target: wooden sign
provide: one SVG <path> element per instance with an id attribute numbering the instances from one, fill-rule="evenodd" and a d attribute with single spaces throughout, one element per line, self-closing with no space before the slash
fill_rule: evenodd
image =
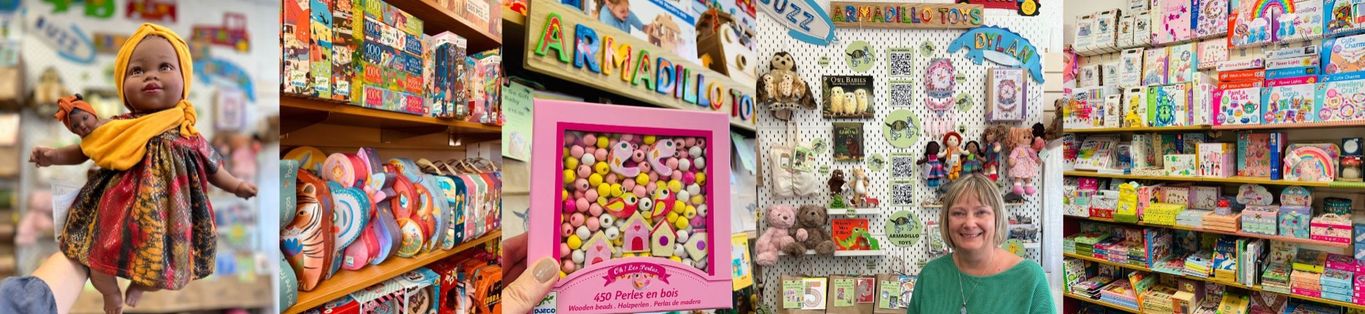
<path id="1" fill-rule="evenodd" d="M 625 96 L 662 107 L 728 113 L 731 124 L 752 129 L 755 122 L 754 82 L 737 82 L 724 75 L 692 62 L 673 53 L 584 15 L 580 10 L 550 1 L 532 1 L 528 14 L 525 65 L 527 69 Z"/>
<path id="2" fill-rule="evenodd" d="M 1036 0 L 956 0 L 957 3 L 979 4 L 988 9 L 1006 9 L 1016 11 L 1019 15 L 1026 16 L 1037 16 L 1040 5 L 1040 1 Z"/>
<path id="3" fill-rule="evenodd" d="M 978 4 L 941 4 L 907 3 L 851 2 L 831 2 L 831 16 L 834 24 L 839 27 L 882 28 L 970 28 L 981 26 L 983 22 L 983 6 Z"/>

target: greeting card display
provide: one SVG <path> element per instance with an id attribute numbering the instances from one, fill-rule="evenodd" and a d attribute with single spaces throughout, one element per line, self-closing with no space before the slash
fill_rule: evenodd
<path id="1" fill-rule="evenodd" d="M 730 145 L 725 145 L 730 124 L 725 114 L 690 111 L 616 106 L 536 99 L 534 114 L 534 142 L 532 171 L 547 177 L 532 182 L 528 261 L 551 257 L 561 260 L 560 271 L 565 274 L 538 309 L 563 313 L 602 313 L 628 311 L 664 311 L 731 307 L 730 210 L 729 197 L 715 197 L 729 191 Z"/>
<path id="2" fill-rule="evenodd" d="M 1170 84 L 1189 82 L 1194 81 L 1196 72 L 1197 58 L 1195 48 L 1193 43 L 1188 43 L 1169 47 L 1168 66 L 1168 80 Z"/>
<path id="3" fill-rule="evenodd" d="M 1144 51 L 1144 64 L 1142 68 L 1142 85 L 1162 85 L 1167 83 L 1168 79 L 1168 74 L 1169 48 L 1153 48 Z"/>
<path id="4" fill-rule="evenodd" d="M 1325 39 L 1322 41 L 1321 62 L 1323 73 L 1328 75 L 1355 72 L 1365 70 L 1365 34 L 1342 37 Z"/>
<path id="5" fill-rule="evenodd" d="M 1332 81 L 1319 83 L 1314 102 L 1314 110 L 1317 115 L 1316 120 L 1324 122 L 1353 121 L 1365 120 L 1365 80 L 1350 80 L 1348 81 Z"/>
<path id="6" fill-rule="evenodd" d="M 1227 23 L 1229 11 L 1228 4 L 1228 0 L 1197 0 L 1195 15 L 1195 38 L 1205 38 L 1227 34 Z"/>
<path id="7" fill-rule="evenodd" d="M 1248 86 L 1241 84 L 1224 84 L 1217 103 L 1218 113 L 1215 123 L 1219 125 L 1233 125 L 1256 124 L 1262 123 L 1261 114 L 1261 89 L 1259 83 L 1255 83 Z"/>
<path id="8" fill-rule="evenodd" d="M 1122 51 L 1119 62 L 1118 85 L 1124 87 L 1132 87 L 1142 85 L 1143 69 L 1143 48 L 1133 48 Z"/>
<path id="9" fill-rule="evenodd" d="M 987 73 L 987 121 L 994 122 L 1012 122 L 1021 121 L 1026 116 L 1027 98 L 1026 83 L 1024 77 L 1024 70 L 1019 68 L 990 68 Z"/>
<path id="10" fill-rule="evenodd" d="M 1263 107 L 1262 115 L 1263 123 L 1269 124 L 1282 123 L 1292 123 L 1315 122 L 1317 117 L 1313 112 L 1313 104 L 1315 89 L 1314 78 L 1309 77 L 1305 83 L 1292 85 L 1282 85 L 1290 82 L 1281 83 L 1282 80 L 1268 82 L 1269 86 L 1263 94 Z"/>
<path id="11" fill-rule="evenodd" d="M 1191 28 L 1193 12 L 1191 6 L 1193 1 L 1187 0 L 1155 0 L 1154 2 L 1157 19 L 1153 22 L 1157 27 L 1152 33 L 1152 43 L 1159 44 L 1182 41 L 1190 39 L 1193 33 Z"/>

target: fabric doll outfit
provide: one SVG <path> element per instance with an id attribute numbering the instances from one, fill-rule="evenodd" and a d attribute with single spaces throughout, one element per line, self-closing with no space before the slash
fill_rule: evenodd
<path id="1" fill-rule="evenodd" d="M 1011 177 L 1018 178 L 1030 178 L 1037 174 L 1038 168 L 1039 167 L 1038 163 L 1033 157 L 1028 155 L 1033 152 L 1024 146 L 1018 146 L 1010 154 L 1010 159 L 1014 162 L 1009 168 L 1009 173 Z"/>
<path id="2" fill-rule="evenodd" d="M 219 171 L 221 158 L 194 128 L 195 119 L 193 106 L 183 98 L 189 93 L 192 77 L 192 61 L 187 46 L 172 30 L 152 24 L 143 24 L 126 42 L 120 50 L 115 63 L 115 73 L 124 73 L 133 50 L 145 38 L 156 36 L 169 40 L 178 55 L 185 93 L 175 107 L 155 112 L 118 115 L 82 140 L 81 150 L 102 168 L 90 176 L 69 210 L 66 222 L 58 238 L 60 250 L 68 257 L 76 260 L 93 270 L 126 278 L 136 284 L 156 289 L 178 290 L 190 281 L 211 275 L 215 265 L 216 234 L 213 211 L 207 195 L 209 175 Z M 122 100 L 123 77 L 114 79 Z"/>
<path id="3" fill-rule="evenodd" d="M 945 157 L 947 170 L 947 178 L 950 180 L 956 180 L 961 174 L 963 170 L 962 158 L 959 151 L 954 150 L 948 152 Z"/>
<path id="4" fill-rule="evenodd" d="M 971 174 L 975 173 L 980 172 L 982 168 L 982 164 L 980 160 L 981 157 L 973 154 L 966 157 L 962 167 L 962 174 Z"/>
<path id="5" fill-rule="evenodd" d="M 931 188 L 937 188 L 941 183 L 942 178 L 946 176 L 943 163 L 939 160 L 937 156 L 931 156 L 927 157 L 928 161 L 924 164 L 927 183 Z"/>

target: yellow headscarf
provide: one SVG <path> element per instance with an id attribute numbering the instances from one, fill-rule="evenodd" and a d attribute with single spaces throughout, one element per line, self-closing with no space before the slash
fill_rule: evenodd
<path id="1" fill-rule="evenodd" d="M 136 47 L 145 39 L 152 36 L 162 37 L 170 42 L 177 54 L 184 87 L 181 99 L 175 107 L 131 119 L 112 120 L 97 128 L 81 142 L 81 150 L 100 167 L 117 170 L 127 170 L 142 160 L 146 152 L 147 142 L 165 132 L 178 127 L 181 135 L 187 138 L 199 135 L 194 126 L 196 122 L 196 115 L 194 107 L 187 99 L 192 81 L 192 59 L 187 45 L 175 32 L 165 27 L 145 22 L 125 42 L 118 52 L 114 68 L 116 89 L 119 95 L 119 99 L 127 103 L 123 90 L 124 81 L 128 64 Z"/>

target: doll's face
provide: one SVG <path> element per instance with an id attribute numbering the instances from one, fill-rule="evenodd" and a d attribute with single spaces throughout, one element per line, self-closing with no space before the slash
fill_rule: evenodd
<path id="1" fill-rule="evenodd" d="M 83 138 L 90 134 L 93 130 L 102 124 L 100 120 L 94 115 L 83 110 L 72 110 L 68 116 L 66 121 L 68 130 Z"/>
<path id="2" fill-rule="evenodd" d="M 124 76 L 123 91 L 128 106 L 135 112 L 155 112 L 173 107 L 183 98 L 184 84 L 181 71 L 190 70 L 180 68 L 180 61 L 170 41 L 162 37 L 152 36 L 139 43 L 132 53 Z"/>

